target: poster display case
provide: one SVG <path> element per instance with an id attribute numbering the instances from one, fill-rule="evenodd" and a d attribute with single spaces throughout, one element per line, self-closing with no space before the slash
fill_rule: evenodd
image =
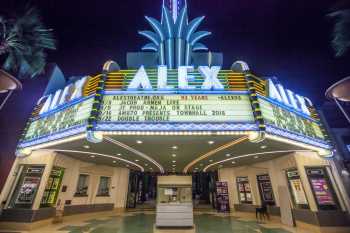
<path id="1" fill-rule="evenodd" d="M 216 182 L 216 186 L 217 208 L 218 212 L 229 212 L 230 210 L 229 201 L 228 186 L 227 182 Z"/>
<path id="2" fill-rule="evenodd" d="M 51 207 L 55 205 L 57 200 L 57 199 L 60 189 L 63 177 L 64 172 L 64 168 L 54 167 L 51 172 L 50 176 L 46 185 L 40 207 Z"/>
<path id="3" fill-rule="evenodd" d="M 12 193 L 10 201 L 7 208 L 19 208 L 30 209 L 32 206 L 36 196 L 40 183 L 44 169 L 44 166 L 28 165 L 23 165 L 20 167 L 20 171 L 15 188 Z"/>
<path id="4" fill-rule="evenodd" d="M 338 202 L 333 188 L 331 185 L 327 172 L 324 167 L 307 167 L 306 170 L 307 175 L 317 204 L 320 210 L 331 210 L 338 209 Z"/>
<path id="5" fill-rule="evenodd" d="M 288 182 L 289 189 L 292 197 L 293 203 L 295 208 L 304 209 L 309 209 L 309 205 L 308 202 L 299 173 L 297 169 L 286 170 L 286 174 Z"/>
<path id="6" fill-rule="evenodd" d="M 239 198 L 240 203 L 251 204 L 252 204 L 252 195 L 250 186 L 249 182 L 248 177 L 236 177 L 237 187 Z"/>
<path id="7" fill-rule="evenodd" d="M 257 178 L 259 190 L 262 202 L 264 202 L 269 205 L 275 205 L 275 203 L 273 191 L 272 186 L 269 175 L 268 174 L 264 174 L 262 175 L 257 175 Z"/>

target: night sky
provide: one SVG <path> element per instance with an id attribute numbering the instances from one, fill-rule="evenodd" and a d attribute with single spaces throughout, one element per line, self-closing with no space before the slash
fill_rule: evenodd
<path id="1" fill-rule="evenodd" d="M 288 88 L 301 95 L 307 96 L 317 104 L 321 104 L 324 100 L 324 91 L 333 83 L 350 74 L 350 52 L 342 58 L 335 58 L 330 44 L 333 23 L 326 16 L 334 5 L 334 0 L 289 1 L 271 0 L 189 0 L 189 19 L 203 15 L 207 16 L 200 29 L 210 31 L 214 33 L 204 41 L 211 51 L 224 53 L 224 68 L 229 68 L 232 63 L 237 60 L 245 60 L 256 75 L 265 76 L 276 76 Z M 138 51 L 147 41 L 137 34 L 138 30 L 150 29 L 144 18 L 144 14 L 160 19 L 161 7 L 161 0 L 100 0 L 96 1 L 62 0 L 33 0 L 32 4 L 40 10 L 46 25 L 53 29 L 58 42 L 58 50 L 50 53 L 48 57 L 48 62 L 55 62 L 60 66 L 66 76 L 77 75 L 95 74 L 100 71 L 104 62 L 109 59 L 115 60 L 125 69 L 126 52 L 131 51 Z M 15 95 L 10 100 L 4 111 L 0 113 L 1 137 L 6 139 L 7 135 L 20 132 L 37 99 L 41 96 L 46 80 L 38 80 L 24 81 L 24 91 Z M 22 7 L 28 1 L 8 0 L 1 0 L 1 12 L 9 12 Z M 16 139 L 12 139 L 5 145 L 13 151 Z M 5 116 L 4 112 L 10 113 Z"/>

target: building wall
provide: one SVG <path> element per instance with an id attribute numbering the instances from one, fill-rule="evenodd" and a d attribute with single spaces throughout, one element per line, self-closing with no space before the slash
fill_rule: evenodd
<path id="1" fill-rule="evenodd" d="M 29 156 L 22 158 L 17 158 L 6 182 L 0 197 L 1 202 L 10 199 L 11 190 L 13 189 L 20 165 L 45 165 L 45 167 L 36 196 L 31 209 L 34 216 L 35 211 L 44 211 L 40 207 L 40 203 L 53 166 L 64 168 L 64 175 L 62 181 L 61 188 L 57 200 L 57 205 L 50 208 L 64 209 L 64 214 L 70 215 L 72 214 L 97 211 L 112 209 L 122 209 L 126 207 L 129 176 L 129 169 L 117 167 L 98 165 L 81 161 L 52 151 L 40 150 L 42 151 L 35 151 Z M 85 174 L 89 175 L 88 195 L 83 197 L 77 197 L 75 195 L 79 174 Z M 111 178 L 110 195 L 105 197 L 100 197 L 96 196 L 98 190 L 99 182 L 101 176 L 106 176 Z M 66 191 L 62 192 L 62 186 L 66 186 Z"/>
<path id="2" fill-rule="evenodd" d="M 228 182 L 230 206 L 233 211 L 255 212 L 255 208 L 261 205 L 261 198 L 258 188 L 257 175 L 264 174 L 269 174 L 275 200 L 275 206 L 269 208 L 270 214 L 280 216 L 282 212 L 285 214 L 292 211 L 292 215 L 296 225 L 310 229 L 314 232 L 319 232 L 320 229 L 349 226 L 350 215 L 349 214 L 349 201 L 340 178 L 334 167 L 334 161 L 331 159 L 323 159 L 314 152 L 306 152 L 297 152 L 264 162 L 230 168 L 224 168 L 219 170 L 219 180 Z M 331 184 L 339 203 L 339 208 L 336 210 L 320 210 L 317 205 L 314 195 L 305 170 L 306 167 L 324 167 L 327 171 Z M 286 175 L 286 170 L 297 168 L 305 193 L 309 205 L 309 209 L 296 209 L 293 205 Z M 249 180 L 252 196 L 253 204 L 244 204 L 240 203 L 238 189 L 235 179 L 240 176 L 247 176 Z M 288 190 L 289 196 L 288 198 L 278 195 L 284 190 Z M 282 201 L 290 200 L 291 211 L 289 205 L 281 205 Z"/>
<path id="3" fill-rule="evenodd" d="M 296 163 L 293 154 L 292 154 L 268 161 L 245 166 L 241 166 L 230 168 L 224 168 L 219 170 L 219 181 L 227 181 L 228 183 L 230 202 L 230 207 L 234 209 L 235 205 L 240 204 L 237 188 L 236 178 L 242 176 L 248 176 L 250 186 L 252 194 L 253 205 L 261 205 L 261 200 L 258 188 L 257 175 L 269 174 L 274 194 L 276 205 L 278 208 L 279 204 L 279 196 L 277 192 L 279 185 L 287 186 L 287 180 L 286 182 L 284 171 L 289 168 L 296 168 Z"/>
<path id="4" fill-rule="evenodd" d="M 65 168 L 65 173 L 62 182 L 62 186 L 67 186 L 67 191 L 59 194 L 58 199 L 62 204 L 69 200 L 71 201 L 71 205 L 84 205 L 101 204 L 112 203 L 115 208 L 124 208 L 126 205 L 126 200 L 128 188 L 129 170 L 125 168 L 119 168 L 88 163 L 71 158 L 64 155 L 58 154 L 55 161 L 54 165 Z M 89 175 L 88 197 L 75 197 L 76 186 L 79 178 L 79 174 L 85 174 Z M 99 182 L 101 176 L 111 177 L 110 197 L 97 197 L 96 195 L 98 190 Z"/>

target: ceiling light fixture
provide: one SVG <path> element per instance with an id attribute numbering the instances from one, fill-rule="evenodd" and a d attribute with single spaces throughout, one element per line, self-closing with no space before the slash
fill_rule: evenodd
<path id="1" fill-rule="evenodd" d="M 83 148 L 88 149 L 90 149 L 90 146 L 88 145 L 83 145 Z"/>
<path id="2" fill-rule="evenodd" d="M 91 155 L 90 158 L 95 158 L 95 155 Z"/>
<path id="3" fill-rule="evenodd" d="M 113 163 L 117 163 L 117 161 L 113 161 Z"/>
<path id="4" fill-rule="evenodd" d="M 172 157 L 176 157 L 176 154 L 172 154 Z"/>
<path id="5" fill-rule="evenodd" d="M 175 150 L 179 148 L 176 146 L 172 146 L 172 150 L 173 149 Z"/>
<path id="6" fill-rule="evenodd" d="M 140 160 L 136 159 L 135 158 L 135 162 L 138 162 Z"/>
<path id="7" fill-rule="evenodd" d="M 208 141 L 208 144 L 212 145 L 213 144 L 216 142 L 212 141 Z"/>
<path id="8" fill-rule="evenodd" d="M 264 149 L 268 148 L 267 147 L 266 145 L 263 145 L 259 148 Z"/>
<path id="9" fill-rule="evenodd" d="M 121 153 L 118 153 L 117 156 L 121 156 Z"/>
<path id="10" fill-rule="evenodd" d="M 136 142 L 137 144 L 141 144 L 144 143 L 140 140 L 137 140 Z"/>
<path id="11" fill-rule="evenodd" d="M 226 153 L 226 157 L 230 157 L 232 155 L 228 153 L 227 155 Z"/>

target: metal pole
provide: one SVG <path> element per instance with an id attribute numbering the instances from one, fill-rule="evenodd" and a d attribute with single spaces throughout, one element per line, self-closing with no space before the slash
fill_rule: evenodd
<path id="1" fill-rule="evenodd" d="M 0 112 L 4 106 L 11 95 L 13 91 L 14 90 L 10 90 L 7 95 L 3 101 L 0 106 Z"/>
<path id="2" fill-rule="evenodd" d="M 338 98 L 334 98 L 335 101 L 338 106 L 346 118 L 349 123 L 350 123 L 350 118 L 342 106 L 337 99 Z"/>

